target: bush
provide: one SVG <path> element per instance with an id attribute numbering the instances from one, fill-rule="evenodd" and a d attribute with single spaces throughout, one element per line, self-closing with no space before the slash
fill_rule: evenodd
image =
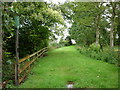
<path id="1" fill-rule="evenodd" d="M 48 46 L 52 48 L 54 48 L 52 49 L 59 48 L 60 47 L 58 43 L 54 42 L 55 43 L 52 43 Z"/>
<path id="2" fill-rule="evenodd" d="M 51 43 L 50 46 L 55 47 L 59 44 L 56 43 Z"/>
<path id="3" fill-rule="evenodd" d="M 118 58 L 117 52 L 116 54 L 115 52 L 108 50 L 102 52 L 98 54 L 100 54 L 102 59 L 100 59 L 106 62 L 112 63 L 113 64 L 117 64 Z"/>
<path id="4" fill-rule="evenodd" d="M 15 59 L 13 59 L 13 57 L 10 52 L 4 52 L 3 55 L 2 70 L 3 71 L 2 74 L 2 79 L 3 81 L 11 79 L 15 78 L 14 77 L 13 74 L 14 76 L 14 67 L 13 62 L 14 64 Z"/>
<path id="5" fill-rule="evenodd" d="M 87 48 L 83 47 L 81 48 L 79 48 L 80 53 L 82 54 L 86 54 L 87 52 Z"/>
<path id="6" fill-rule="evenodd" d="M 73 45 L 67 40 L 60 40 L 59 45 L 60 47 L 67 46 Z"/>
<path id="7" fill-rule="evenodd" d="M 100 51 L 100 46 L 98 46 L 96 47 L 93 43 L 91 46 L 87 48 L 85 47 L 77 48 L 77 50 L 79 50 L 81 54 L 83 54 L 90 57 L 95 59 L 100 60 L 113 64 L 117 64 L 118 58 L 118 53 L 116 53 L 109 49 L 110 48 L 103 50 L 105 51 Z"/>
<path id="8" fill-rule="evenodd" d="M 98 53 L 100 50 L 100 45 L 95 43 L 94 43 L 90 45 L 89 49 L 92 51 L 94 51 Z"/>
<path id="9" fill-rule="evenodd" d="M 12 84 L 14 83 L 13 80 L 9 80 L 9 81 L 6 86 L 6 88 L 13 88 L 14 85 Z"/>

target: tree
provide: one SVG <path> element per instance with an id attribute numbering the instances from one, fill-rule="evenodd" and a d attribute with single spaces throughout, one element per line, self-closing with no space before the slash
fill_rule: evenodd
<path id="1" fill-rule="evenodd" d="M 101 43 L 99 42 L 100 40 L 99 41 L 100 37 L 100 28 L 101 26 L 100 25 L 101 17 L 105 9 L 104 10 L 103 3 L 97 3 L 96 8 L 96 13 L 97 13 L 95 22 L 96 24 L 96 44 L 97 44 Z"/>
<path id="2" fill-rule="evenodd" d="M 108 17 L 109 18 L 110 18 L 110 47 L 113 48 L 114 48 L 114 33 L 116 29 L 117 24 L 116 26 L 115 21 L 117 13 L 118 8 L 117 7 L 117 3 L 115 2 L 111 2 L 107 4 L 108 9 L 107 9 L 109 14 Z M 112 16 L 110 16 L 110 15 L 111 15 Z"/>
<path id="3" fill-rule="evenodd" d="M 85 43 L 83 44 L 89 45 L 93 42 L 95 41 L 94 36 L 95 38 L 94 32 L 95 34 L 95 30 L 96 32 L 96 43 L 99 43 L 100 29 L 99 31 L 100 26 L 99 22 L 100 23 L 101 12 L 103 11 L 103 9 L 101 10 L 101 8 L 100 3 L 84 3 L 80 2 L 78 3 L 74 3 L 73 8 L 72 6 L 73 13 L 72 17 L 73 16 L 72 20 L 73 18 L 74 23 L 73 27 L 77 28 L 79 30 L 74 31 L 76 32 L 77 42 L 80 41 L 80 43 Z M 71 27 L 72 32 L 71 33 L 72 35 L 73 30 Z M 78 25 L 75 25 L 76 24 Z M 80 33 L 77 33 L 78 32 Z"/>
<path id="4" fill-rule="evenodd" d="M 111 25 L 110 36 L 110 47 L 113 48 L 114 46 L 114 33 L 113 35 L 114 31 L 114 24 L 115 16 L 115 12 L 116 4 L 113 4 L 111 1 L 112 10 L 111 14 L 112 13 L 111 21 Z"/>
<path id="5" fill-rule="evenodd" d="M 49 37 L 51 34 L 50 28 L 55 26 L 54 25 L 54 24 L 59 23 L 59 24 L 63 24 L 64 20 L 61 14 L 61 13 L 56 10 L 54 10 L 51 8 L 47 6 L 49 5 L 44 2 L 25 2 L 7 3 L 7 1 L 4 5 L 3 16 L 2 20 L 3 22 L 3 33 L 4 31 L 3 39 L 4 43 L 3 41 L 4 59 L 3 66 L 4 70 L 3 74 L 4 78 L 3 80 L 10 78 L 11 78 L 12 74 L 13 73 L 14 73 L 10 64 L 8 64 L 8 60 L 10 63 L 14 62 L 15 54 L 15 32 L 14 21 L 14 17 L 13 17 L 16 12 L 18 16 L 19 14 L 20 20 L 19 38 L 19 46 L 20 58 L 22 58 L 39 50 L 40 49 L 48 46 L 49 38 Z M 9 70 L 5 70 L 8 69 L 9 67 Z"/>
<path id="6" fill-rule="evenodd" d="M 49 38 L 50 32 L 49 28 L 53 26 L 56 23 L 63 24 L 64 20 L 59 12 L 48 7 L 46 3 L 42 2 L 38 2 L 32 3 L 31 2 L 27 3 L 26 2 L 24 3 L 14 3 L 10 6 L 13 6 L 13 8 L 10 7 L 8 10 L 9 10 L 9 14 L 7 13 L 4 14 L 3 18 L 3 22 L 8 22 L 3 24 L 4 35 L 4 41 L 6 41 L 6 44 L 4 45 L 7 49 L 8 52 L 12 52 L 12 54 L 15 54 L 14 49 L 14 42 L 15 37 L 14 28 L 14 23 L 13 18 L 14 12 L 17 12 L 20 17 L 20 22 L 21 26 L 19 35 L 20 35 L 20 53 L 20 57 L 23 57 L 27 55 L 25 54 L 30 54 L 46 46 L 47 46 Z M 7 38 L 8 37 L 10 38 Z M 7 45 L 8 44 L 10 45 Z"/>
<path id="7" fill-rule="evenodd" d="M 76 3 L 70 3 L 71 7 L 70 7 L 73 12 L 73 14 L 69 16 L 72 16 L 73 24 L 71 28 L 70 29 L 70 33 L 74 39 L 75 39 L 78 44 L 78 42 L 80 43 L 84 43 L 84 45 L 89 45 L 91 43 L 96 42 L 96 44 L 103 44 L 104 42 L 104 45 L 109 43 L 109 40 L 107 28 L 111 27 L 110 26 L 110 24 L 107 17 L 108 13 L 105 12 L 110 9 L 110 7 L 106 7 L 107 3 L 96 2 L 90 3 L 76 2 L 78 3 L 74 2 Z"/>
<path id="8" fill-rule="evenodd" d="M 95 31 L 92 30 L 92 28 L 86 27 L 82 25 L 78 25 L 77 23 L 73 23 L 72 27 L 70 28 L 70 32 L 71 38 L 75 40 L 78 45 L 88 45 L 88 46 L 94 42 L 95 40 Z"/>

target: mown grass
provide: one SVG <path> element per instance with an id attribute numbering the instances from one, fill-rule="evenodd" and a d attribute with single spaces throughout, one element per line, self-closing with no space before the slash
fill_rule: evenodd
<path id="1" fill-rule="evenodd" d="M 19 86 L 19 88 L 66 88 L 67 81 L 73 81 L 74 83 L 74 88 L 117 88 L 118 86 L 118 67 L 114 66 L 116 65 L 109 64 L 105 62 L 97 60 L 95 60 L 80 54 L 75 48 L 74 46 L 68 46 L 70 47 L 65 47 L 53 50 L 49 52 L 48 51 L 48 56 L 38 59 L 37 63 L 35 64 L 33 69 L 32 70 L 32 74 L 29 75 L 26 81 Z"/>

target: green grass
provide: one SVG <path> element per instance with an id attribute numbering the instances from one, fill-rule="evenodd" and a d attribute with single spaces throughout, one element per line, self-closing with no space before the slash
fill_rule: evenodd
<path id="1" fill-rule="evenodd" d="M 48 56 L 38 59 L 37 63 L 35 64 L 33 69 L 32 70 L 32 74 L 29 75 L 26 81 L 19 86 L 19 88 L 66 88 L 67 81 L 72 81 L 75 83 L 74 86 L 76 88 L 117 88 L 118 86 L 118 67 L 114 66 L 116 65 L 108 64 L 108 63 L 96 60 L 90 58 L 80 54 L 75 48 L 74 46 L 68 46 L 70 47 L 65 47 L 53 50 L 49 52 L 48 51 Z"/>

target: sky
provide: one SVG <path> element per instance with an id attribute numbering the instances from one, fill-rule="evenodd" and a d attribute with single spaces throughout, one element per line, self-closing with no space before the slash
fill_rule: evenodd
<path id="1" fill-rule="evenodd" d="M 55 4 L 60 4 L 58 3 L 64 4 L 64 2 L 69 1 L 74 1 L 72 0 L 43 0 L 47 2 L 47 3 L 51 3 L 51 2 Z M 65 23 L 67 27 L 63 32 L 64 34 L 63 40 L 64 39 L 68 36 L 69 36 L 68 28 L 71 27 L 72 24 L 68 23 L 67 19 L 65 22 Z M 59 42 L 62 36 L 59 36 L 55 35 L 56 38 L 58 38 L 57 40 L 57 44 Z M 62 27 L 61 24 L 60 27 Z"/>
<path id="2" fill-rule="evenodd" d="M 68 36 L 69 36 L 69 34 L 68 30 L 71 26 L 73 24 L 68 23 L 67 19 L 65 22 L 65 23 L 67 27 L 63 32 L 64 34 L 63 40 L 64 39 Z M 56 38 L 58 38 L 57 41 L 58 44 L 59 42 L 62 37 L 63 36 L 59 36 L 55 35 Z M 62 26 L 60 25 L 60 27 L 64 27 Z"/>
<path id="3" fill-rule="evenodd" d="M 110 2 L 111 1 L 116 2 L 120 1 L 120 0 L 44 0 L 44 1 L 51 2 L 52 1 L 53 3 L 58 4 L 58 2 L 63 3 L 66 1 L 70 1 L 81 2 Z"/>
<path id="4" fill-rule="evenodd" d="M 67 0 L 43 0 L 46 1 L 49 3 L 51 2 L 55 4 L 58 4 L 58 2 L 63 3 Z"/>
<path id="5" fill-rule="evenodd" d="M 55 4 L 60 4 L 58 3 L 64 4 L 64 2 L 69 1 L 75 1 L 73 0 L 43 0 L 49 3 L 51 2 Z"/>

